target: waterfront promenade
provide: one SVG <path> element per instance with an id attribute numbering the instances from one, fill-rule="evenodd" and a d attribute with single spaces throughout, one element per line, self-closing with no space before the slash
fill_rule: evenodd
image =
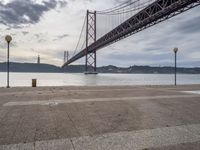
<path id="1" fill-rule="evenodd" d="M 10 89 L 0 88 L 0 150 L 143 150 L 171 150 L 199 150 L 200 144 L 200 85 L 188 85 L 184 86 L 135 86 L 91 87 L 50 87 L 28 88 L 12 88 Z"/>

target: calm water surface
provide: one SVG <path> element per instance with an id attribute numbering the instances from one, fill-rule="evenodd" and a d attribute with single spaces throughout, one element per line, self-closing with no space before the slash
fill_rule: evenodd
<path id="1" fill-rule="evenodd" d="M 174 75 L 172 74 L 104 74 L 92 75 L 61 73 L 10 73 L 10 84 L 12 87 L 21 86 L 31 86 L 31 79 L 37 79 L 38 85 L 39 86 L 91 86 L 112 85 L 170 85 L 174 83 Z M 200 84 L 200 75 L 196 75 L 178 74 L 177 76 L 177 80 L 178 84 Z M 6 73 L 0 73 L 0 87 L 5 87 L 6 85 Z"/>

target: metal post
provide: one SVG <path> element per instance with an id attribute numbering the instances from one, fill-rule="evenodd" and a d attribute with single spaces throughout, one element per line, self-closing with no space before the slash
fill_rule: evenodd
<path id="1" fill-rule="evenodd" d="M 96 42 L 96 31 L 97 25 L 96 27 L 97 22 L 96 17 L 96 10 L 94 13 L 94 42 Z M 96 50 L 94 53 L 94 72 L 98 71 L 96 69 Z"/>
<path id="2" fill-rule="evenodd" d="M 175 68 L 174 72 L 175 78 L 174 76 L 175 82 L 176 83 L 174 83 L 176 87 L 177 83 L 177 80 L 176 82 L 177 78 L 176 74 L 177 70 L 177 56 L 178 48 L 174 48 L 173 51 L 175 55 L 175 65 L 174 70 Z"/>
<path id="3" fill-rule="evenodd" d="M 175 52 L 175 87 L 177 84 L 177 74 L 176 76 L 177 72 L 177 52 Z"/>
<path id="4" fill-rule="evenodd" d="M 9 72 L 10 68 L 9 61 L 9 52 L 10 42 L 8 42 L 7 56 L 7 88 L 10 88 L 9 83 Z"/>
<path id="5" fill-rule="evenodd" d="M 86 18 L 87 16 L 86 21 L 86 50 L 85 55 L 86 53 L 85 57 L 86 55 L 85 60 L 86 58 L 85 63 L 85 71 L 87 74 L 88 68 L 88 22 L 89 16 L 88 16 L 89 14 L 89 10 L 87 10 L 87 14 Z"/>

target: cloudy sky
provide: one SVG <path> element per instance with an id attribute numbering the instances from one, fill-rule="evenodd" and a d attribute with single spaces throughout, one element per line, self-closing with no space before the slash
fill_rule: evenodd
<path id="1" fill-rule="evenodd" d="M 94 10 L 102 10 L 106 8 L 110 8 L 124 1 L 114 0 L 35 0 L 0 0 L 0 62 L 6 61 L 6 44 L 4 38 L 6 34 L 12 35 L 13 39 L 11 47 L 11 60 L 19 62 L 36 62 L 37 55 L 40 55 L 42 63 L 47 63 L 57 65 L 59 66 L 63 64 L 63 54 L 64 50 L 68 50 L 72 53 L 76 46 L 87 9 Z M 98 66 L 107 65 L 129 66 L 134 65 L 170 66 L 173 65 L 173 55 L 172 51 L 173 47 L 179 47 L 178 60 L 179 66 L 188 67 L 200 67 L 200 7 L 197 7 L 180 15 L 143 31 L 108 47 L 100 50 L 97 53 Z M 84 59 L 83 59 L 75 63 L 77 64 L 84 63 Z"/>

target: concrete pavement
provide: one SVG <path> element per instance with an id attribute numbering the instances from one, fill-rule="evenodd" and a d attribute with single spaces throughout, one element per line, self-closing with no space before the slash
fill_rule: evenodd
<path id="1" fill-rule="evenodd" d="M 133 87 L 129 86 L 99 87 L 52 87 L 30 88 L 14 88 L 8 89 L 0 88 L 0 149 L 39 149 L 63 149 L 76 150 L 83 149 L 88 150 L 99 149 L 122 149 L 126 150 L 133 149 L 161 149 L 165 150 L 172 149 L 199 149 L 200 145 L 200 85 L 189 85 L 185 86 L 139 86 Z"/>

